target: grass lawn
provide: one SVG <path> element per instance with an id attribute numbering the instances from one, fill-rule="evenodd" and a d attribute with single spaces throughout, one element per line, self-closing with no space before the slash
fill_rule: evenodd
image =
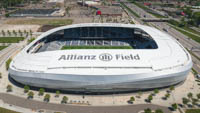
<path id="1" fill-rule="evenodd" d="M 184 113 L 200 113 L 200 109 L 186 109 L 186 112 Z"/>
<path id="2" fill-rule="evenodd" d="M 182 33 L 192 39 L 198 42 L 199 44 L 200 42 L 200 37 L 197 36 L 192 34 L 179 29 L 173 26 L 170 27 L 172 27 L 178 31 Z"/>
<path id="3" fill-rule="evenodd" d="M 180 27 L 183 29 L 196 34 L 199 35 L 200 35 L 200 31 L 198 32 L 188 27 Z"/>
<path id="4" fill-rule="evenodd" d="M 68 25 L 72 24 L 73 20 L 71 19 L 18 19 L 14 20 L 8 20 L 6 23 L 6 24 L 10 24 L 21 25 L 19 24 L 24 25 Z"/>
<path id="5" fill-rule="evenodd" d="M 28 40 L 28 44 L 35 40 L 35 38 L 32 38 Z"/>
<path id="6" fill-rule="evenodd" d="M 0 113 L 19 113 L 21 112 L 17 112 L 13 111 L 3 108 L 0 107 Z"/>
<path id="7" fill-rule="evenodd" d="M 120 3 L 121 5 L 134 15 L 139 18 L 141 17 L 135 12 L 128 7 L 123 3 Z"/>
<path id="8" fill-rule="evenodd" d="M 24 37 L 0 37 L 0 43 L 18 43 L 20 41 L 24 40 Z"/>
<path id="9" fill-rule="evenodd" d="M 179 27 L 180 22 L 179 22 L 175 20 L 170 19 L 168 22 L 170 24 L 183 29 L 190 32 L 194 33 L 198 35 L 200 35 L 200 31 L 198 32 L 190 28 L 185 26 L 183 27 Z"/>
<path id="10" fill-rule="evenodd" d="M 130 0 L 128 0 L 137 6 L 141 8 L 147 12 L 158 18 L 166 18 L 166 17 L 161 15 L 157 13 L 152 13 L 150 8 L 146 7 L 143 5 L 139 3 L 134 2 L 136 1 Z"/>
<path id="11" fill-rule="evenodd" d="M 61 50 L 72 49 L 134 49 L 130 46 L 63 46 L 61 49 Z"/>
<path id="12" fill-rule="evenodd" d="M 200 58 L 196 55 L 186 48 L 189 53 L 200 61 Z"/>
<path id="13" fill-rule="evenodd" d="M 0 46 L 0 50 L 2 50 L 6 48 L 7 47 L 9 46 Z"/>

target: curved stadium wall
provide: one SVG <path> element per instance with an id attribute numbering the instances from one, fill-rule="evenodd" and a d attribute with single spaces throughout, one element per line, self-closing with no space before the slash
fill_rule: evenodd
<path id="1" fill-rule="evenodd" d="M 73 25 L 56 28 L 45 33 L 38 37 L 35 41 L 31 43 L 18 54 L 12 61 L 9 69 L 9 73 L 12 78 L 18 82 L 28 85 L 39 87 L 49 88 L 62 90 L 86 92 L 112 92 L 131 91 L 165 87 L 179 83 L 185 80 L 192 66 L 191 58 L 188 52 L 172 37 L 154 28 L 140 25 L 114 24 L 80 24 L 76 25 Z M 101 45 L 111 44 L 106 46 L 121 46 L 120 43 L 124 46 L 131 46 L 132 49 L 74 49 L 59 50 L 64 46 L 71 46 L 81 44 L 82 39 L 88 47 L 89 46 L 101 43 Z M 101 33 L 103 34 L 104 32 L 112 34 L 116 32 L 121 33 L 124 32 L 113 30 L 112 32 L 112 28 L 124 29 L 128 28 L 133 30 L 121 30 L 130 32 L 130 38 L 118 39 L 113 38 L 108 40 L 106 37 L 100 37 L 95 34 L 96 37 L 90 36 L 91 31 L 96 31 L 101 27 L 102 29 Z M 83 37 L 79 36 L 75 39 L 70 39 L 70 45 L 67 45 L 69 40 L 72 36 L 69 37 L 69 32 L 64 30 L 70 30 L 70 29 L 78 28 L 80 33 L 88 33 L 89 35 Z M 75 58 L 82 55 L 95 55 L 95 60 L 90 59 L 82 60 Z M 116 36 L 128 37 L 128 36 L 120 34 Z M 69 55 L 73 55 L 77 57 L 68 58 Z M 115 40 L 119 45 L 113 45 Z M 103 29 L 109 27 L 110 31 Z M 73 33 L 73 31 L 69 31 Z M 140 39 L 136 38 L 140 37 Z"/>

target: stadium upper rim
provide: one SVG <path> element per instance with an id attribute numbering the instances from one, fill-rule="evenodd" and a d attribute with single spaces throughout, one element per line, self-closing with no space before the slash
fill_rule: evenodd
<path id="1" fill-rule="evenodd" d="M 115 75 L 119 75 L 123 73 L 128 74 L 133 73 L 130 71 L 126 71 L 126 69 L 133 69 L 137 69 L 136 73 L 138 73 L 152 70 L 156 71 L 166 69 L 170 69 L 184 66 L 191 62 L 191 57 L 181 44 L 169 35 L 154 28 L 142 25 L 123 24 L 107 23 L 86 23 L 82 24 L 77 24 L 60 27 L 50 30 L 46 32 L 41 35 L 27 46 L 14 58 L 10 68 L 15 70 L 21 67 L 24 61 L 24 69 L 18 69 L 21 71 L 32 71 L 50 73 L 59 73 L 70 74 L 63 69 L 81 69 L 85 68 L 85 69 L 89 68 L 94 70 L 95 69 L 101 69 L 99 68 L 111 70 L 122 68 L 120 69 L 125 69 L 124 71 L 116 72 L 109 71 L 101 72 L 101 75 Z M 129 50 L 100 50 L 94 50 L 90 51 L 86 50 L 68 50 L 46 51 L 44 52 L 31 54 L 26 51 L 39 40 L 47 36 L 60 30 L 67 29 L 76 28 L 78 27 L 117 27 L 134 28 L 138 28 L 144 31 L 150 35 L 154 39 L 158 46 L 158 48 L 156 49 L 146 51 L 146 49 L 142 50 L 137 49 Z M 107 53 L 117 58 L 118 52 L 121 57 L 127 56 L 131 57 L 140 58 L 137 60 L 133 59 L 132 61 L 128 60 L 124 61 L 115 59 L 112 59 L 112 61 L 106 62 L 99 60 L 90 61 L 90 64 L 86 64 L 89 60 L 82 61 L 84 60 L 73 60 L 69 61 L 69 60 L 65 63 L 58 61 L 63 55 L 96 55 L 98 56 L 105 53 Z M 82 74 L 86 76 L 87 72 L 82 72 L 72 71 L 69 73 L 77 75 Z M 33 59 L 30 63 L 25 59 Z M 91 75 L 99 75 L 92 72 Z M 48 59 L 49 61 L 48 62 L 44 62 Z M 52 60 L 49 59 L 50 55 Z M 17 62 L 21 59 L 21 62 Z M 55 56 L 51 56 L 53 54 Z M 21 56 L 22 58 L 18 58 Z M 43 68 L 39 67 L 42 66 Z M 79 65 L 76 64 L 79 63 Z"/>
<path id="2" fill-rule="evenodd" d="M 141 25 L 123 24 L 87 23 L 85 24 L 79 24 L 60 27 L 50 30 L 46 32 L 39 36 L 36 40 L 32 42 L 19 53 L 13 60 L 10 65 L 9 72 L 10 76 L 15 80 L 20 83 L 32 86 L 40 87 L 57 89 L 62 90 L 77 91 L 86 92 L 84 91 L 99 92 L 112 92 L 127 91 L 140 90 L 164 87 L 177 84 L 185 80 L 192 66 L 192 62 L 191 57 L 185 49 L 179 42 L 169 35 L 157 29 L 150 27 Z M 83 49 L 69 50 L 61 50 L 38 52 L 35 53 L 27 52 L 34 45 L 40 44 L 40 40 L 41 40 L 56 32 L 62 30 L 75 28 L 82 27 L 96 27 L 98 26 L 103 27 L 136 28 L 140 29 L 144 31 L 155 41 L 157 45 L 157 49 L 93 49 L 87 50 Z"/>

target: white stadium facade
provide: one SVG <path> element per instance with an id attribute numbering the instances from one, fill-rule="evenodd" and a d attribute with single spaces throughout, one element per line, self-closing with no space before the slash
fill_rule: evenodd
<path id="1" fill-rule="evenodd" d="M 38 87 L 71 91 L 86 92 L 114 92 L 129 91 L 142 90 L 165 87 L 177 84 L 185 80 L 192 66 L 191 56 L 179 42 L 171 36 L 154 28 L 142 25 L 124 24 L 92 23 L 86 23 L 84 24 L 77 24 L 55 28 L 46 32 L 41 35 L 22 50 L 12 61 L 10 65 L 9 72 L 10 77 L 16 81 L 23 84 Z M 61 49 L 64 47 L 69 49 Z M 125 48 L 130 47 L 132 48 Z"/>

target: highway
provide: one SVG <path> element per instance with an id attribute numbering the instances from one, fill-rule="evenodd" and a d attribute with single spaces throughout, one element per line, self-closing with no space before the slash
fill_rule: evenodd
<path id="1" fill-rule="evenodd" d="M 189 50 L 193 47 L 200 47 L 200 44 L 197 42 L 193 40 L 176 30 L 167 24 L 168 23 L 162 22 L 148 22 L 149 25 L 153 27 L 155 27 L 169 34 L 178 40 L 183 46 Z M 126 0 L 122 0 L 120 1 L 125 3 L 125 5 L 126 5 L 133 11 L 138 14 L 141 18 L 155 18 L 154 16 L 148 13 L 142 9 L 132 3 L 128 3 L 128 1 Z M 194 63 L 193 67 L 199 74 L 200 72 L 200 61 L 196 58 L 193 56 L 192 57 L 193 63 Z M 140 21 L 142 20 L 137 20 L 140 18 L 138 18 L 133 15 L 132 15 L 134 19 L 141 23 L 139 24 L 144 24 L 144 23 Z M 196 56 L 200 57 L 200 51 L 196 51 L 194 52 L 193 50 L 193 52 Z M 168 30 L 166 31 L 162 30 L 164 29 Z"/>

